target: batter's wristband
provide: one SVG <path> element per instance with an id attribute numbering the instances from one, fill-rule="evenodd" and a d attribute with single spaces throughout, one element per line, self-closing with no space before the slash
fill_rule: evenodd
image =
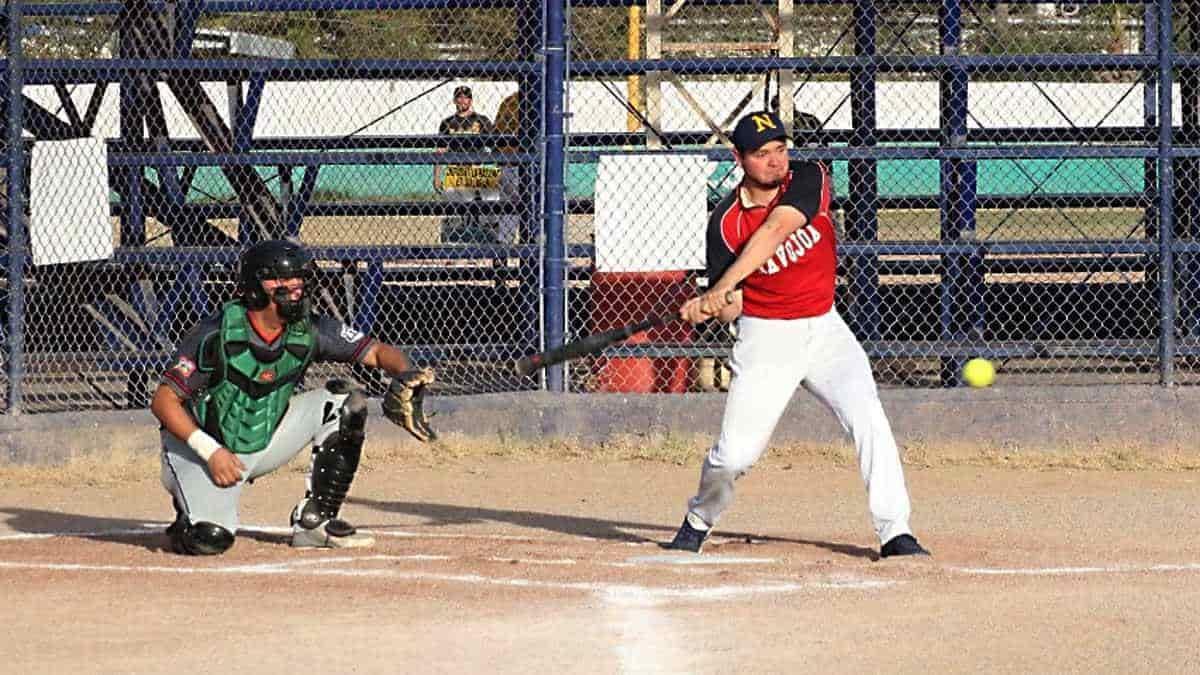
<path id="1" fill-rule="evenodd" d="M 189 435 L 186 442 L 206 463 L 214 453 L 222 447 L 220 443 L 208 434 L 203 429 L 197 429 Z"/>

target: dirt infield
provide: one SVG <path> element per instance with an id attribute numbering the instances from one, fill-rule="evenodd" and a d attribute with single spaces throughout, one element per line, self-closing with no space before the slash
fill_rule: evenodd
<path id="1" fill-rule="evenodd" d="M 152 472 L 118 471 L 90 484 L 53 475 L 64 468 L 5 473 L 0 485 L 0 577 L 4 591 L 0 645 L 7 672 L 217 672 L 252 664 L 257 672 L 564 672 L 592 673 L 867 672 L 1195 672 L 1200 665 L 1194 608 L 1200 600 L 1200 538 L 1194 516 L 1199 474 L 1189 470 L 1031 469 L 954 465 L 908 468 L 917 532 L 936 555 L 932 562 L 877 560 L 857 471 L 836 457 L 773 457 L 740 482 L 739 498 L 703 555 L 669 554 L 656 545 L 674 532 L 697 469 L 661 462 L 476 455 L 405 462 L 395 456 L 377 459 L 355 484 L 345 515 L 378 536 L 375 548 L 348 552 L 291 550 L 281 528 L 303 478 L 292 469 L 250 487 L 242 517 L 250 526 L 226 557 L 194 560 L 165 553 L 161 529 L 171 512 Z"/>

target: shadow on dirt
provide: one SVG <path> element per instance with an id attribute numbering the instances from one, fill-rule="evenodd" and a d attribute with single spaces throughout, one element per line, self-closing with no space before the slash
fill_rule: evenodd
<path id="1" fill-rule="evenodd" d="M 165 533 L 168 522 L 150 522 L 139 520 L 99 517 L 89 515 L 13 507 L 0 507 L 0 517 L 7 526 L 19 532 L 34 535 L 51 535 L 61 538 L 74 538 L 123 544 L 157 552 L 169 552 L 168 538 Z M 239 530 L 237 537 L 270 544 L 285 545 L 290 542 L 290 534 L 269 532 Z"/>
<path id="2" fill-rule="evenodd" d="M 675 526 L 622 521 L 518 510 L 508 510 L 446 504 L 376 500 L 350 496 L 346 502 L 385 512 L 417 516 L 427 519 L 425 525 L 438 527 L 493 522 L 497 522 L 569 535 L 614 541 L 640 543 L 659 543 L 670 540 L 675 531 Z M 872 559 L 879 558 L 877 550 L 856 545 L 808 539 L 770 536 L 748 533 L 729 532 L 716 529 L 715 536 L 719 539 L 786 543 L 817 547 L 845 556 Z M 633 531 L 651 531 L 664 533 L 661 538 L 648 538 Z M 388 526 L 362 525 L 366 529 L 386 530 Z"/>

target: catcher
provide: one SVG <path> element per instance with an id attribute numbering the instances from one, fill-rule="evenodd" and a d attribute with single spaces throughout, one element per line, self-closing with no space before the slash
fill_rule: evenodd
<path id="1" fill-rule="evenodd" d="M 177 518 L 167 529 L 171 549 L 182 555 L 216 555 L 232 547 L 238 526 L 238 504 L 244 485 L 286 464 L 311 442 L 313 449 L 306 493 L 291 512 L 292 546 L 331 548 L 370 546 L 374 542 L 338 516 L 359 463 L 367 417 L 367 398 L 359 386 L 338 379 L 310 391 L 295 393 L 308 367 L 316 361 L 357 362 L 393 375 L 383 406 L 385 415 L 424 443 L 436 437 L 423 414 L 424 391 L 434 378 L 432 369 L 415 370 L 403 352 L 332 318 L 312 313 L 310 297 L 317 270 L 312 255 L 302 247 L 289 241 L 274 240 L 257 243 L 241 254 L 238 296 L 186 334 L 154 395 L 151 410 L 161 423 L 161 481 L 172 497 Z"/>

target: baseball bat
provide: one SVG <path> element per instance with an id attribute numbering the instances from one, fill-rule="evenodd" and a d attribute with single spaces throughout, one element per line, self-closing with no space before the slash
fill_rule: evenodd
<path id="1" fill-rule="evenodd" d="M 515 369 L 518 375 L 524 376 L 529 375 L 538 369 L 597 353 L 610 346 L 623 341 L 640 332 L 666 324 L 679 318 L 677 311 L 647 318 L 639 322 L 587 336 L 552 349 L 522 357 L 515 362 Z"/>

